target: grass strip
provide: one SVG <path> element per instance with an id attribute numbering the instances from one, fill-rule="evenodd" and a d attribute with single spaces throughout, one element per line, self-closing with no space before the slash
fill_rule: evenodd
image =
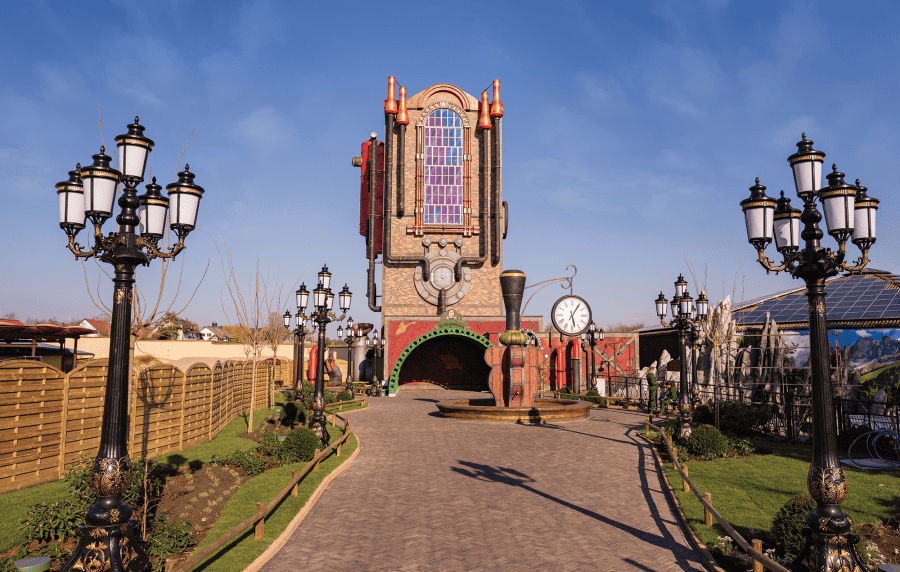
<path id="1" fill-rule="evenodd" d="M 0 528 L 0 554 L 24 542 L 25 538 L 19 530 L 18 524 L 24 519 L 25 510 L 38 503 L 69 502 L 69 492 L 64 479 L 15 491 L 0 494 L 0 522 L 5 522 L 9 525 Z M 177 452 L 163 455 L 158 460 L 163 463 L 168 463 L 176 468 L 187 465 L 210 463 L 214 454 L 230 453 L 236 450 L 253 450 L 258 444 L 248 439 L 238 438 L 238 436 L 247 432 L 248 414 L 242 414 L 234 419 L 211 441 Z M 259 428 L 267 417 L 274 412 L 264 407 L 254 413 L 254 430 Z"/>
<path id="2" fill-rule="evenodd" d="M 191 570 L 199 572 L 241 572 L 276 540 L 307 501 L 326 476 L 351 456 L 358 444 L 355 434 L 351 436 L 342 448 L 341 458 L 333 454 L 320 464 L 320 469 L 309 473 L 299 484 L 297 497 L 288 496 L 266 517 L 263 540 L 255 540 L 253 528 L 249 528 L 245 533 Z M 302 462 L 271 470 L 250 480 L 239 489 L 226 504 L 217 522 L 195 551 L 203 548 L 255 513 L 257 502 L 269 503 L 291 478 L 291 471 L 301 469 L 306 463 Z M 333 441 L 341 437 L 341 430 L 328 424 L 328 429 Z"/>
<path id="3" fill-rule="evenodd" d="M 774 443 L 766 443 L 767 447 L 774 450 L 773 454 L 731 459 L 719 459 L 711 461 L 688 461 L 689 477 L 701 491 L 712 493 L 712 504 L 748 542 L 755 538 L 766 540 L 775 514 L 789 498 L 806 492 L 806 479 L 812 450 L 809 446 Z M 844 511 L 852 517 L 854 523 L 879 522 L 895 515 L 900 503 L 896 494 L 900 487 L 900 476 L 887 471 L 865 471 L 844 467 L 849 490 L 848 498 L 841 506 Z M 669 462 L 664 464 L 664 469 L 689 524 L 703 544 L 713 545 L 719 536 L 728 536 L 715 520 L 712 528 L 704 525 L 704 509 L 692 492 L 682 492 L 682 477 Z"/>

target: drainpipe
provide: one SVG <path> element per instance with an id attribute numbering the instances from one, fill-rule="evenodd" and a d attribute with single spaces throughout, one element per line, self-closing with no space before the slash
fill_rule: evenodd
<path id="1" fill-rule="evenodd" d="M 367 178 L 369 194 L 369 217 L 367 229 L 367 243 L 368 248 L 367 257 L 369 261 L 367 276 L 367 296 L 369 309 L 374 312 L 381 312 L 381 306 L 376 304 L 377 294 L 375 280 L 375 261 L 376 257 L 375 242 L 377 188 L 376 181 L 377 151 L 377 134 L 372 132 L 369 140 L 368 161 L 366 166 L 368 174 Z"/>
<path id="2" fill-rule="evenodd" d="M 398 169 L 397 208 L 397 217 L 402 219 L 405 214 L 405 149 L 406 129 L 409 119 L 406 102 L 406 88 L 401 86 L 399 108 L 395 124 L 399 125 L 399 135 L 397 148 L 398 162 L 397 169 Z"/>
<path id="3" fill-rule="evenodd" d="M 400 166 L 398 208 L 398 216 L 403 217 L 403 188 L 405 183 L 403 158 L 405 145 L 405 130 L 409 120 L 408 114 L 406 111 L 405 88 L 400 87 L 401 100 L 398 108 L 393 96 L 394 77 L 389 77 L 389 95 L 388 100 L 394 104 L 391 108 L 387 100 L 385 104 L 386 124 L 385 130 L 386 150 L 385 161 L 393 161 L 393 132 L 395 121 L 394 115 L 397 114 L 396 122 L 400 125 L 400 136 L 398 146 L 398 151 Z M 390 217 L 384 217 L 382 251 L 383 262 L 390 263 L 423 264 L 423 276 L 424 280 L 430 280 L 430 260 L 424 256 L 393 256 L 391 252 L 391 224 Z M 386 164 L 384 185 L 384 213 L 392 213 L 392 171 Z"/>
<path id="4" fill-rule="evenodd" d="M 472 266 L 483 264 L 487 258 L 488 224 L 489 193 L 487 188 L 490 180 L 489 163 L 489 149 L 491 138 L 491 123 L 488 110 L 487 91 L 482 92 L 478 126 L 481 130 L 482 136 L 482 143 L 480 151 L 479 164 L 479 256 L 460 257 L 457 261 L 455 267 L 455 280 L 458 282 L 462 280 L 462 268 L 465 263 Z"/>
<path id="5" fill-rule="evenodd" d="M 500 212 L 501 207 L 500 200 L 502 189 L 502 153 L 501 148 L 502 136 L 501 132 L 503 112 L 503 106 L 500 100 L 499 89 L 499 80 L 493 80 L 493 100 L 491 106 L 490 115 L 496 129 L 493 136 L 492 155 L 492 174 L 491 178 L 492 194 L 492 226 L 491 230 L 492 240 L 491 250 L 492 266 L 500 264 L 501 243 Z"/>

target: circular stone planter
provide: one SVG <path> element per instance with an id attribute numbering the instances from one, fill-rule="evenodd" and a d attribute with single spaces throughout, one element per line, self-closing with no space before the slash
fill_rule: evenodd
<path id="1" fill-rule="evenodd" d="M 592 403 L 576 400 L 552 399 L 537 398 L 533 407 L 497 407 L 493 398 L 485 399 L 467 399 L 447 401 L 438 403 L 437 407 L 443 416 L 451 418 L 481 421 L 498 422 L 539 424 L 551 421 L 573 421 L 589 419 Z"/>

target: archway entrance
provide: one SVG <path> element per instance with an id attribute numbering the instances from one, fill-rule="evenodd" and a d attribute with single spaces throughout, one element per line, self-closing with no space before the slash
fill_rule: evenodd
<path id="1" fill-rule="evenodd" d="M 488 389 L 488 378 L 491 370 L 484 359 L 484 350 L 493 346 L 487 338 L 471 331 L 464 323 L 456 321 L 443 321 L 432 331 L 421 336 L 409 344 L 403 351 L 393 367 L 389 380 L 390 384 L 389 393 L 396 393 L 400 385 L 417 382 L 428 382 L 448 388 L 482 391 Z"/>
<path id="2" fill-rule="evenodd" d="M 488 389 L 488 379 L 490 368 L 485 361 L 484 356 L 485 347 L 476 341 L 464 336 L 444 335 L 427 340 L 416 347 L 406 358 L 400 371 L 398 385 L 417 382 L 432 383 L 447 388 L 479 391 Z"/>

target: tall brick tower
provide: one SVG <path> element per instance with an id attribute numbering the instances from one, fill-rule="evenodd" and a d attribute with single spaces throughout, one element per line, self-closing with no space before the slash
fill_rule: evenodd
<path id="1" fill-rule="evenodd" d="M 479 100 L 451 84 L 436 84 L 408 98 L 405 90 L 390 76 L 385 104 L 385 132 L 381 142 L 375 133 L 362 145 L 362 156 L 354 159 L 354 165 L 362 167 L 360 234 L 365 237 L 368 268 L 367 298 L 370 309 L 381 314 L 386 345 L 383 365 L 378 363 L 379 379 L 390 379 L 391 394 L 403 383 L 430 382 L 445 386 L 486 389 L 489 369 L 484 362 L 484 349 L 495 344 L 491 336 L 505 330 L 499 276 L 502 269 L 502 242 L 505 238 L 508 216 L 506 202 L 502 200 L 502 106 L 499 95 L 499 81 L 493 81 L 491 103 L 486 89 Z M 378 289 L 376 264 L 382 264 L 380 294 Z M 540 329 L 540 319 L 530 326 Z"/>

